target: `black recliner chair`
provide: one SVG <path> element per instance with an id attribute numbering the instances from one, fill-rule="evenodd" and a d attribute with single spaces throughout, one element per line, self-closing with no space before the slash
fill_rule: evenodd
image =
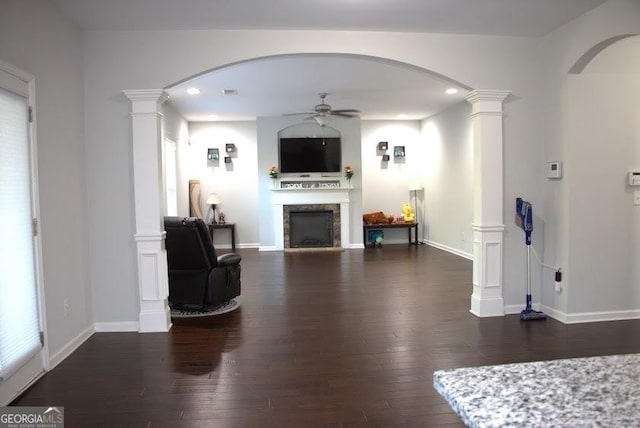
<path id="1" fill-rule="evenodd" d="M 166 245 L 168 264 L 169 288 L 169 306 L 173 309 L 194 310 L 208 309 L 227 303 L 241 293 L 240 267 L 241 255 L 230 253 L 217 257 L 208 229 L 202 219 L 185 217 L 165 217 L 164 222 L 166 234 Z"/>

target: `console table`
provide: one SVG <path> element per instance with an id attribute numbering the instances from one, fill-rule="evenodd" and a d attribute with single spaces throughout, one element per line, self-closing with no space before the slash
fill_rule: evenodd
<path id="1" fill-rule="evenodd" d="M 413 244 L 418 245 L 418 225 L 417 221 L 412 223 L 400 223 L 378 224 L 363 224 L 363 237 L 365 248 L 367 245 L 367 230 L 384 229 L 399 229 L 406 228 L 408 233 L 408 237 L 409 245 Z M 414 230 L 414 241 L 412 241 L 411 232 L 412 227 Z"/>
<path id="2" fill-rule="evenodd" d="M 236 252 L 235 251 L 235 223 L 216 223 L 212 224 L 208 224 L 212 242 L 214 242 L 214 231 L 218 229 L 226 229 L 230 230 L 231 236 L 232 251 Z"/>

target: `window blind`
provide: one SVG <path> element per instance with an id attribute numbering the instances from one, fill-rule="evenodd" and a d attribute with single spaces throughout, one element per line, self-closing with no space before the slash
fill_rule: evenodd
<path id="1" fill-rule="evenodd" d="M 0 220 L 0 233 L 2 237 L 0 241 L 0 381 L 5 379 L 41 349 L 36 284 L 34 245 L 32 219 L 32 196 L 30 162 L 30 151 L 28 121 L 28 107 L 26 98 L 0 88 Z"/>

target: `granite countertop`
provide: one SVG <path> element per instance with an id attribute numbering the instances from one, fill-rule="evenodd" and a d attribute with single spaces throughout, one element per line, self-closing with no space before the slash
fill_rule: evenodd
<path id="1" fill-rule="evenodd" d="M 640 427 L 640 354 L 569 359 L 482 367 L 441 370 L 434 373 L 434 387 L 460 416 L 465 424 L 472 427 Z"/>

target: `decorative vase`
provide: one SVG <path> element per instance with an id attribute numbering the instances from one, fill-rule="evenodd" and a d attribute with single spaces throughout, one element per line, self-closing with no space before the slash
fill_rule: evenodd
<path id="1" fill-rule="evenodd" d="M 190 216 L 193 217 L 203 218 L 200 201 L 201 195 L 200 180 L 189 180 L 189 208 Z"/>

